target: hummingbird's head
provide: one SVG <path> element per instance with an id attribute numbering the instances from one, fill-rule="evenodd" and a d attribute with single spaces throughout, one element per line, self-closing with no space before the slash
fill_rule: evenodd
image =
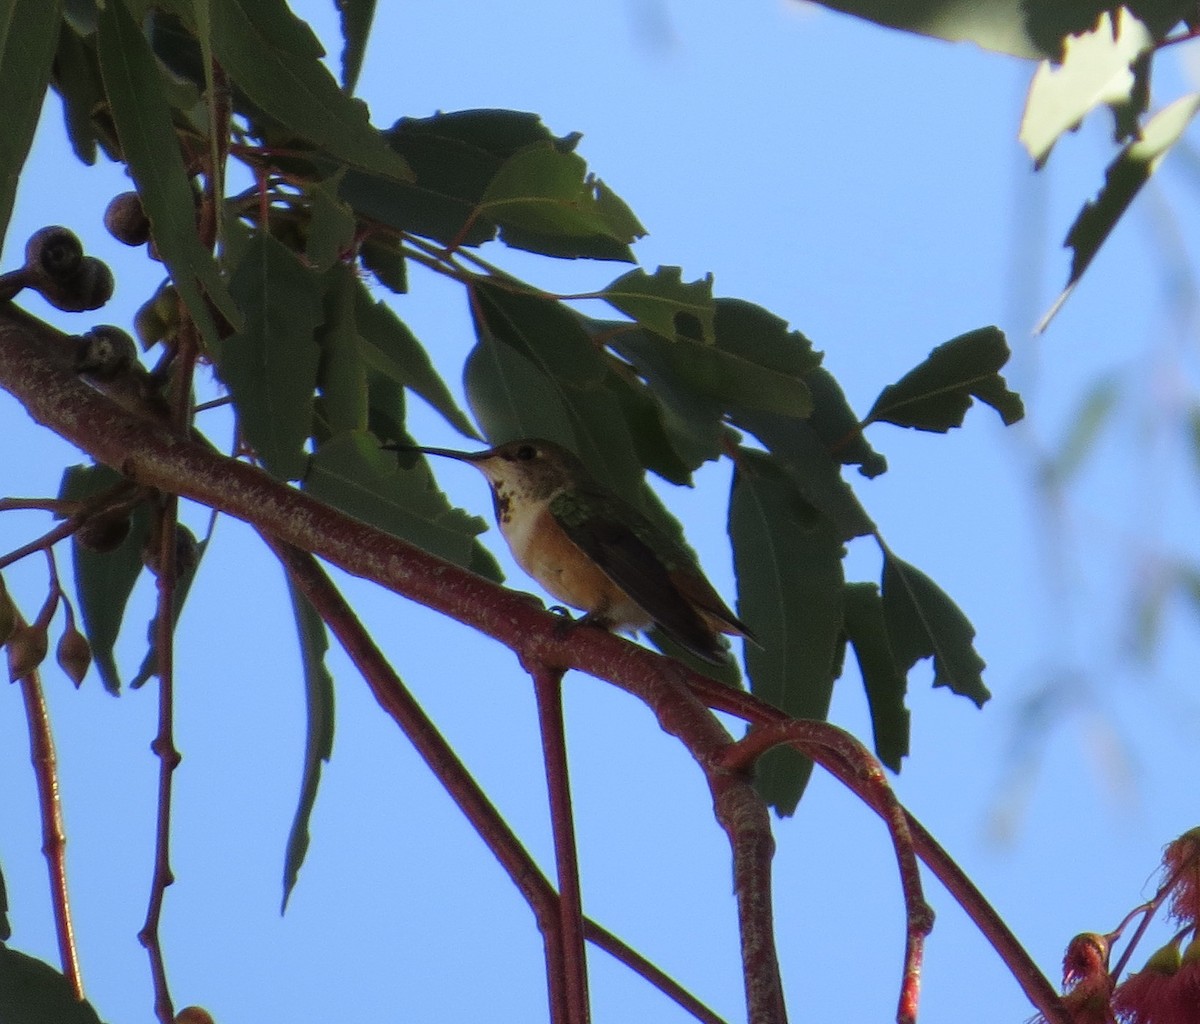
<path id="1" fill-rule="evenodd" d="M 424 453 L 452 458 L 475 465 L 487 477 L 498 497 L 516 496 L 529 500 L 539 500 L 551 497 L 572 485 L 589 478 L 586 468 L 574 454 L 553 442 L 537 438 L 515 440 L 476 454 L 436 448 L 418 448 Z"/>

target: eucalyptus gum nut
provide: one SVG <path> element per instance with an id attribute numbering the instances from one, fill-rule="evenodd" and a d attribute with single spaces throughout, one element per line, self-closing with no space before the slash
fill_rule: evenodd
<path id="1" fill-rule="evenodd" d="M 77 688 L 81 685 L 92 662 L 92 655 L 90 645 L 84 635 L 73 627 L 63 633 L 56 648 L 56 660 L 60 667 Z"/>
<path id="2" fill-rule="evenodd" d="M 67 312 L 81 312 L 100 308 L 111 298 L 115 285 L 112 274 L 106 264 L 94 257 L 89 256 L 84 258 L 74 278 L 63 282 L 53 280 L 43 281 L 34 280 L 29 283 L 54 307 Z"/>
<path id="3" fill-rule="evenodd" d="M 18 625 L 8 640 L 7 645 L 8 662 L 10 682 L 26 677 L 38 668 L 48 652 L 48 637 L 46 628 L 36 626 Z"/>
<path id="4" fill-rule="evenodd" d="M 45 274 L 51 280 L 68 281 L 79 273 L 84 261 L 84 252 L 82 244 L 74 233 L 65 227 L 55 225 L 45 227 L 34 233 L 26 243 L 25 254 L 26 269 L 37 275 Z"/>
<path id="5" fill-rule="evenodd" d="M 108 380 L 127 370 L 137 359 L 137 348 L 132 338 L 123 330 L 113 325 L 98 325 L 80 337 L 75 358 L 75 368 L 77 372 L 87 373 L 100 380 Z"/>
<path id="6" fill-rule="evenodd" d="M 137 192 L 127 191 L 117 195 L 109 202 L 104 215 L 104 225 L 113 237 L 124 244 L 135 247 L 143 245 L 150 240 L 150 223 Z"/>

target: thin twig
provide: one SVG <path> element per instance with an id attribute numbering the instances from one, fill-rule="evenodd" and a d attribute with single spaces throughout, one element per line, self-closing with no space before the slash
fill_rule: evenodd
<path id="1" fill-rule="evenodd" d="M 61 806 L 56 757 L 48 714 L 38 673 L 34 671 L 21 678 L 20 683 L 30 738 L 30 754 L 36 782 L 42 830 L 42 851 L 47 861 L 51 896 L 62 972 L 77 1000 L 83 1000 L 84 993 L 74 936 L 66 874 L 66 838 Z"/>
<path id="2" fill-rule="evenodd" d="M 170 864 L 170 825 L 173 773 L 182 760 L 173 739 L 173 643 L 175 584 L 177 498 L 165 495 L 158 511 L 157 602 L 155 625 L 155 673 L 159 681 L 158 726 L 151 748 L 160 761 L 156 807 L 155 851 L 150 893 L 145 921 L 137 936 L 149 955 L 154 994 L 154 1010 L 161 1024 L 172 1024 L 174 1017 L 173 1005 L 169 990 L 159 929 L 166 888 L 175 881 Z"/>
<path id="3" fill-rule="evenodd" d="M 541 736 L 554 844 L 559 895 L 559 926 L 568 1014 L 570 1024 L 587 1024 L 590 1018 L 587 969 L 580 884 L 565 740 L 561 688 L 563 672 L 535 663 L 524 666 L 533 679 Z"/>

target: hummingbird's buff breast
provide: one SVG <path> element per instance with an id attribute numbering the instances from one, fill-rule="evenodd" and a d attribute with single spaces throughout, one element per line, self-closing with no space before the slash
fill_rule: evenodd
<path id="1" fill-rule="evenodd" d="M 550 511 L 549 500 L 523 503 L 509 502 L 498 517 L 500 528 L 519 566 L 558 600 L 604 621 L 614 627 L 633 630 L 645 628 L 652 623 L 653 619 L 622 590 L 569 538 Z"/>

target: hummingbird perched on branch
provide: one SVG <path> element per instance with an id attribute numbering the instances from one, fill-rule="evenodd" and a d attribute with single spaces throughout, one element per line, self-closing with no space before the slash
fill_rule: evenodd
<path id="1" fill-rule="evenodd" d="M 519 565 L 555 598 L 587 613 L 582 621 L 609 629 L 638 630 L 655 625 L 686 650 L 709 662 L 720 663 L 727 653 L 719 634 L 739 635 L 757 643 L 751 631 L 726 606 L 689 552 L 627 503 L 598 484 L 577 456 L 554 442 L 524 438 L 476 454 L 441 448 L 388 446 L 456 459 L 473 465 L 486 476 L 491 486 L 497 523 Z"/>

